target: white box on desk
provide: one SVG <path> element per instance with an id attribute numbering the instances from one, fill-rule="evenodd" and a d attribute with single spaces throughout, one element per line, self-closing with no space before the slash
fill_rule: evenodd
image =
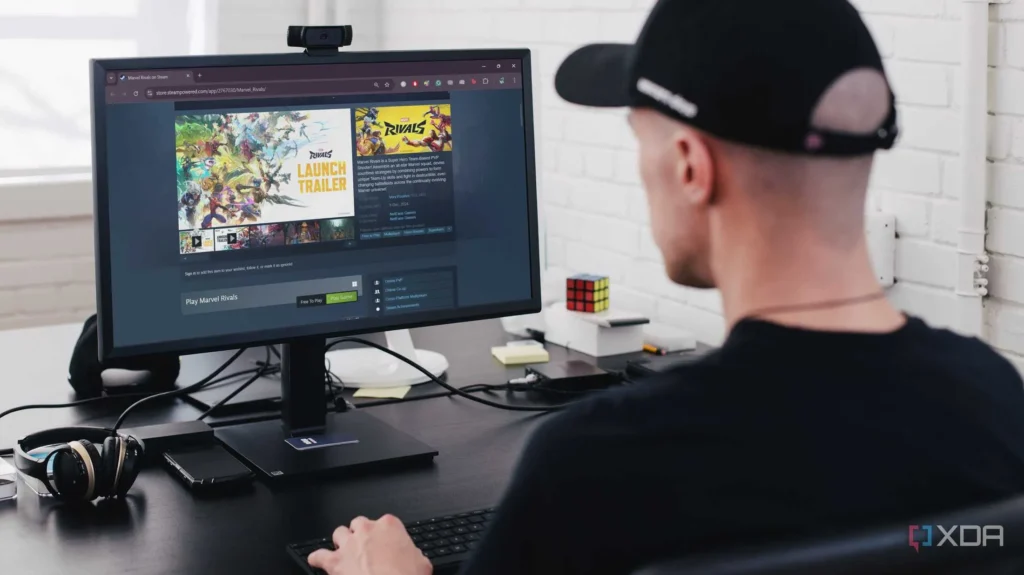
<path id="1" fill-rule="evenodd" d="M 557 303 L 545 309 L 545 340 L 550 343 L 563 346 L 594 357 L 601 357 L 639 352 L 643 350 L 644 336 L 644 324 L 649 323 L 645 318 L 627 315 L 613 311 L 596 314 L 579 313 L 567 310 L 564 303 Z M 626 321 L 630 316 L 637 322 L 611 327 L 607 325 Z"/>

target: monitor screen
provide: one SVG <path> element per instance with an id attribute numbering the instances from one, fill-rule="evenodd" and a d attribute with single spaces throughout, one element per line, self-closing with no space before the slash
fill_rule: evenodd
<path id="1" fill-rule="evenodd" d="M 306 337 L 356 333 L 523 313 L 539 309 L 536 199 L 528 51 L 510 50 L 451 53 L 358 53 L 318 58 L 301 55 L 220 57 L 94 62 L 94 130 L 99 314 L 103 357 L 206 350 Z"/>

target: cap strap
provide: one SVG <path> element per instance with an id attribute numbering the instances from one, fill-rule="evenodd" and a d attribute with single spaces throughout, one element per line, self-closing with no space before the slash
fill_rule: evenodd
<path id="1" fill-rule="evenodd" d="M 802 146 L 805 151 L 818 155 L 849 155 L 868 154 L 881 149 L 890 150 L 895 144 L 899 134 L 899 129 L 894 97 L 890 109 L 890 114 L 880 128 L 873 134 L 853 134 L 823 130 L 812 130 L 806 136 Z"/>

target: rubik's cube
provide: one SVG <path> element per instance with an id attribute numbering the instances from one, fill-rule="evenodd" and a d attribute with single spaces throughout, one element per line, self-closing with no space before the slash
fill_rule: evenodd
<path id="1" fill-rule="evenodd" d="M 606 311 L 609 307 L 609 279 L 605 276 L 582 274 L 567 278 L 567 310 L 594 313 Z"/>

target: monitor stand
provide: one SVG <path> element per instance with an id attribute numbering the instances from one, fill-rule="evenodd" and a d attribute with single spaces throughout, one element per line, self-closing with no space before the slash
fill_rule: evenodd
<path id="1" fill-rule="evenodd" d="M 355 472 L 390 467 L 430 463 L 438 451 L 360 410 L 353 410 L 343 413 L 328 413 L 324 398 L 324 352 L 326 341 L 322 338 L 308 338 L 291 342 L 282 346 L 281 377 L 282 392 L 281 419 L 219 428 L 214 432 L 221 442 L 252 469 L 267 479 L 280 479 L 314 474 Z"/>
<path id="2" fill-rule="evenodd" d="M 374 348 L 355 348 L 329 351 L 326 355 L 331 370 L 344 384 L 346 388 L 377 388 L 410 386 L 425 383 L 432 380 L 415 368 L 387 353 Z M 449 365 L 445 356 L 437 352 L 416 349 L 413 344 L 411 334 L 408 329 L 385 332 L 387 348 L 405 357 L 410 358 L 439 379 L 447 370 Z"/>

